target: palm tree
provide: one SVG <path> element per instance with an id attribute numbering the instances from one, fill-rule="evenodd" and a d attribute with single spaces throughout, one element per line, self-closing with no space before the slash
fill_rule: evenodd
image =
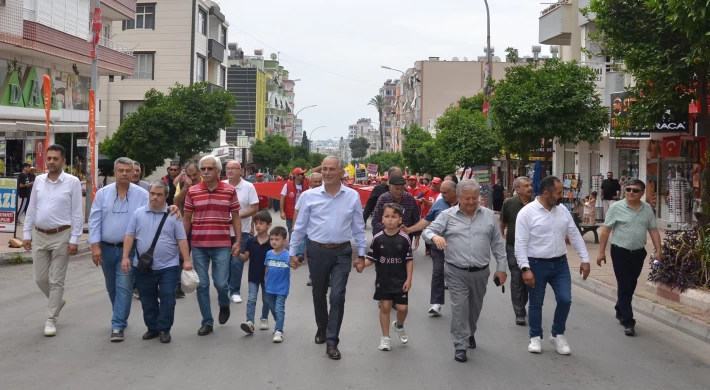
<path id="1" fill-rule="evenodd" d="M 386 106 L 386 102 L 383 96 L 379 95 L 374 96 L 368 104 L 376 108 L 378 112 L 380 140 L 381 145 L 380 150 L 383 151 L 385 150 L 384 145 L 383 120 L 383 113 Z"/>
<path id="2" fill-rule="evenodd" d="M 518 53 L 517 49 L 510 47 L 509 47 L 505 50 L 506 54 L 506 62 L 513 63 L 517 63 L 518 59 Z"/>

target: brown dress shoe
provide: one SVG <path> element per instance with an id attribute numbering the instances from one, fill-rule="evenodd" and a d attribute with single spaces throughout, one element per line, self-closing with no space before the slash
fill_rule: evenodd
<path id="1" fill-rule="evenodd" d="M 327 354 L 329 358 L 333 360 L 337 360 L 341 359 L 341 355 L 336 345 L 328 345 L 327 348 Z"/>
<path id="2" fill-rule="evenodd" d="M 326 333 L 325 329 L 318 329 L 318 330 L 315 336 L 315 343 L 318 344 L 324 344 L 326 340 Z"/>

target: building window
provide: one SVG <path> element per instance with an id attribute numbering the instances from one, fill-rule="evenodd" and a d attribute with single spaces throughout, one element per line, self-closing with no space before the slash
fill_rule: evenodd
<path id="1" fill-rule="evenodd" d="M 198 13 L 198 30 L 201 34 L 206 35 L 207 35 L 207 12 L 201 8 L 199 8 Z"/>
<path id="2" fill-rule="evenodd" d="M 205 80 L 205 63 L 206 63 L 205 59 L 206 58 L 199 55 L 197 55 L 197 62 L 196 77 L 196 81 L 199 82 L 204 82 Z"/>
<path id="3" fill-rule="evenodd" d="M 226 68 L 222 66 L 220 68 L 220 86 L 224 88 L 226 88 Z"/>
<path id="4" fill-rule="evenodd" d="M 143 101 L 120 101 L 120 123 L 122 124 L 126 116 L 129 114 L 137 112 L 139 107 L 143 104 Z"/>
<path id="5" fill-rule="evenodd" d="M 222 38 L 221 42 L 224 47 L 226 48 L 227 46 L 227 29 L 224 27 L 221 28 L 222 34 Z"/>
<path id="6" fill-rule="evenodd" d="M 124 78 L 131 79 L 154 79 L 154 53 L 144 53 L 134 52 L 135 63 L 135 67 L 133 76 L 127 76 Z"/>
<path id="7" fill-rule="evenodd" d="M 136 18 L 133 20 L 127 20 L 123 22 L 123 30 L 136 29 L 155 29 L 155 4 L 137 4 L 136 9 Z"/>

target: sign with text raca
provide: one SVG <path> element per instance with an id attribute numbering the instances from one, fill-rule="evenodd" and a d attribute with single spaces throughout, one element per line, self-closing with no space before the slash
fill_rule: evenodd
<path id="1" fill-rule="evenodd" d="M 44 109 L 44 101 L 42 93 L 42 78 L 38 76 L 35 67 L 26 67 L 23 76 L 17 71 L 12 71 L 7 74 L 0 90 L 0 105 L 13 107 L 28 108 Z M 56 99 L 54 93 L 54 88 L 52 88 L 52 105 L 51 109 L 57 109 Z"/>

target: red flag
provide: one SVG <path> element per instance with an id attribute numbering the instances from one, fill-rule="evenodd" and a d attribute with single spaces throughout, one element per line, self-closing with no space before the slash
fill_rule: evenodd
<path id="1" fill-rule="evenodd" d="M 51 84 L 51 78 L 49 75 L 45 74 L 43 78 L 43 88 L 44 106 L 46 117 L 46 134 L 44 146 L 43 145 L 42 150 L 36 150 L 36 153 L 44 154 L 45 150 L 50 144 L 50 117 L 52 89 Z M 36 167 L 38 172 L 44 172 L 46 173 L 45 169 L 44 158 L 40 159 L 37 159 L 37 165 Z"/>
<path id="2" fill-rule="evenodd" d="M 95 118 L 95 91 L 92 89 L 89 90 L 89 113 L 88 136 L 89 154 L 91 163 L 89 175 L 87 177 L 87 191 L 88 189 L 88 185 L 91 185 L 91 190 L 93 195 L 96 196 L 96 183 L 94 175 L 95 169 L 93 168 L 97 166 L 97 160 L 95 144 L 96 127 Z"/>

